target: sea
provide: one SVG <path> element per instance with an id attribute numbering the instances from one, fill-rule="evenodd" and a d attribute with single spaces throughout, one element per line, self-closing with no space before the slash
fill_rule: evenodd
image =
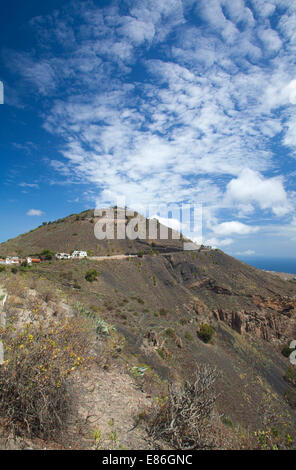
<path id="1" fill-rule="evenodd" d="M 259 257 L 253 257 L 250 256 L 246 257 L 237 257 L 242 261 L 250 265 L 263 270 L 280 272 L 294 274 L 296 275 L 296 258 L 281 258 Z"/>

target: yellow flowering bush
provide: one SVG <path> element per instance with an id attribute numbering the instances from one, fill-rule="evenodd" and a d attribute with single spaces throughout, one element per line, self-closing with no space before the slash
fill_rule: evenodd
<path id="1" fill-rule="evenodd" d="M 91 329 L 87 320 L 79 318 L 64 319 L 58 323 L 52 320 L 46 322 L 40 318 L 39 322 L 31 321 L 16 329 L 11 323 L 0 330 L 0 335 L 4 345 L 4 364 L 0 365 L 0 417 L 2 424 L 10 430 L 31 436 L 37 436 L 43 438 L 55 437 L 65 428 L 70 411 L 73 405 L 73 397 L 70 376 L 76 370 L 86 368 L 90 360 Z"/>

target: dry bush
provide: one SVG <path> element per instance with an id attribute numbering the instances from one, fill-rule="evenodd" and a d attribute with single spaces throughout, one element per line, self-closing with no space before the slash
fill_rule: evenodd
<path id="1" fill-rule="evenodd" d="M 216 446 L 213 430 L 214 422 L 216 417 L 214 410 L 215 404 L 217 397 L 214 387 L 215 382 L 218 376 L 217 370 L 207 365 L 199 365 L 195 373 L 195 377 L 193 381 L 186 381 L 182 388 L 172 384 L 169 385 L 169 390 L 168 397 L 160 403 L 152 410 L 150 419 L 148 423 L 148 431 L 154 440 L 163 440 L 170 444 L 173 448 L 185 450 L 186 449 L 208 449 Z"/>
<path id="2" fill-rule="evenodd" d="M 125 338 L 114 330 L 112 330 L 107 336 L 101 337 L 99 341 L 97 341 L 94 348 L 95 354 L 95 362 L 101 367 L 105 369 L 109 369 L 109 368 L 116 358 L 118 358 L 124 348 L 125 344 Z"/>
<path id="3" fill-rule="evenodd" d="M 22 308 L 24 305 L 24 299 L 15 295 L 10 295 L 7 299 L 5 307 L 6 310 L 10 310 L 16 308 Z"/>
<path id="4" fill-rule="evenodd" d="M 5 283 L 5 287 L 9 295 L 17 295 L 18 297 L 25 298 L 27 293 L 26 284 L 22 278 L 17 277 L 13 276 L 8 278 Z"/>
<path id="5" fill-rule="evenodd" d="M 56 301 L 58 297 L 54 287 L 53 286 L 49 281 L 45 280 L 39 280 L 39 283 L 37 280 L 37 284 L 35 290 L 37 290 L 42 300 L 47 303 L 50 301 Z"/>
<path id="6" fill-rule="evenodd" d="M 57 301 L 58 297 L 55 287 L 52 282 L 51 282 L 45 278 L 37 277 L 33 277 L 29 278 L 26 278 L 26 285 L 27 289 L 31 289 L 37 292 L 42 300 L 47 303 L 50 301 Z"/>
<path id="7" fill-rule="evenodd" d="M 0 367 L 0 417 L 2 425 L 6 427 L 8 431 L 31 437 L 35 436 L 45 439 L 58 436 L 66 427 L 69 414 L 73 406 L 73 397 L 71 393 L 71 374 L 78 369 L 85 368 L 90 360 L 89 353 L 91 339 L 88 321 L 79 319 L 64 320 L 58 323 L 53 321 L 45 323 L 42 319 L 37 323 L 29 322 L 17 330 L 11 325 L 1 329 L 1 334 L 5 350 L 5 362 Z"/>
<path id="8" fill-rule="evenodd" d="M 282 409 L 281 403 L 276 403 L 270 395 L 266 394 L 258 405 L 258 416 L 260 416 L 260 428 L 255 431 L 253 439 L 255 440 L 254 448 L 261 450 L 280 450 L 295 449 L 296 437 L 295 429 L 293 423 L 290 413 L 286 410 Z"/>

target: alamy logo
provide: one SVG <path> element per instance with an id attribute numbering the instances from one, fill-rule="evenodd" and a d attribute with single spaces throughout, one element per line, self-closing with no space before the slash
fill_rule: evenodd
<path id="1" fill-rule="evenodd" d="M 296 365 L 296 340 L 292 340 L 289 347 L 291 350 L 295 350 L 290 354 L 289 358 L 290 362 L 294 365 Z"/>
<path id="2" fill-rule="evenodd" d="M 165 205 L 153 205 L 143 206 L 136 212 L 127 209 L 125 205 L 117 206 L 112 208 L 95 210 L 95 217 L 99 219 L 96 223 L 94 229 L 95 237 L 100 240 L 113 239 L 121 240 L 126 239 L 132 240 L 141 239 L 156 239 L 165 240 L 170 238 L 173 240 L 183 239 L 183 250 L 197 250 L 202 243 L 202 208 L 201 204 Z M 182 233 L 186 234 L 183 237 Z"/>
<path id="3" fill-rule="evenodd" d="M 4 86 L 2 81 L 0 81 L 0 104 L 4 104 Z"/>

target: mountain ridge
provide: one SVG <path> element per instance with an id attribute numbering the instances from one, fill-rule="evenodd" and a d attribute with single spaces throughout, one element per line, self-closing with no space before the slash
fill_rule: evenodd
<path id="1" fill-rule="evenodd" d="M 77 249 L 88 250 L 94 255 L 127 254 L 137 254 L 140 250 L 146 253 L 153 249 L 161 252 L 168 251 L 183 251 L 183 235 L 178 239 L 174 240 L 171 235 L 176 232 L 168 228 L 168 238 L 164 240 L 160 239 L 159 234 L 161 227 L 166 227 L 159 223 L 157 229 L 158 231 L 156 240 L 152 238 L 129 240 L 131 239 L 98 240 L 95 236 L 94 230 L 96 222 L 101 218 L 96 216 L 94 210 L 86 210 L 78 214 L 73 214 L 55 221 L 44 223 L 38 227 L 24 234 L 18 236 L 0 244 L 0 255 L 5 256 L 11 255 L 28 256 L 37 254 L 47 249 L 56 252 L 69 252 Z M 126 223 L 128 223 L 131 217 L 126 216 Z M 148 225 L 148 218 L 146 222 Z"/>

